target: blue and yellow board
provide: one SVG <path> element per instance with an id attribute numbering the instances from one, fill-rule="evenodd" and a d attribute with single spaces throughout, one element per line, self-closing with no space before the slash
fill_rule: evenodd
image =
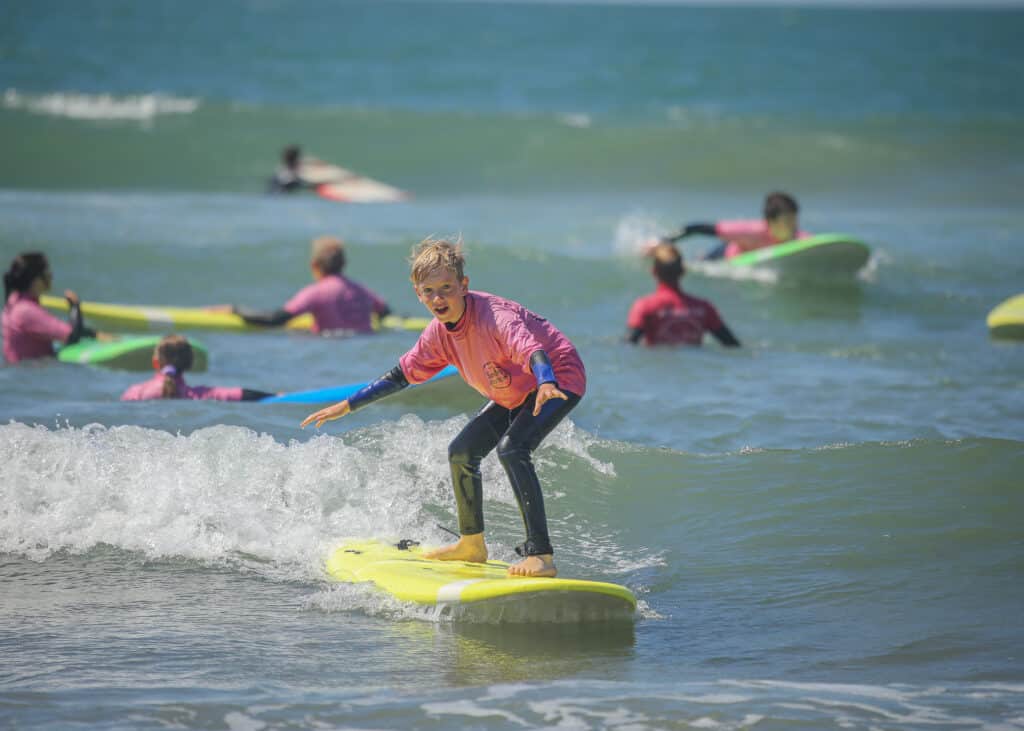
<path id="1" fill-rule="evenodd" d="M 993 337 L 1011 339 L 1024 339 L 1024 293 L 1009 298 L 998 305 L 989 313 L 986 320 L 990 333 Z"/>
<path id="2" fill-rule="evenodd" d="M 482 622 L 546 622 L 567 623 L 605 621 L 632 621 L 636 611 L 636 598 L 628 588 L 612 583 L 565 578 L 539 578 L 510 576 L 507 572 L 508 564 L 498 561 L 479 563 L 425 559 L 418 545 L 405 548 L 375 540 L 346 542 L 330 554 L 326 563 L 327 574 L 335 580 L 350 583 L 371 582 L 398 600 L 436 609 L 439 616 Z"/>

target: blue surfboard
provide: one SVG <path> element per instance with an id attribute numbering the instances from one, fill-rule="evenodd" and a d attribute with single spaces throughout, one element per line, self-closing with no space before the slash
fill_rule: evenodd
<path id="1" fill-rule="evenodd" d="M 338 402 L 349 398 L 371 382 L 360 382 L 351 384 L 312 390 L 294 392 L 265 398 L 260 400 L 261 403 L 328 403 Z M 420 385 L 424 385 L 457 375 L 459 371 L 453 366 L 449 365 L 425 383 Z"/>

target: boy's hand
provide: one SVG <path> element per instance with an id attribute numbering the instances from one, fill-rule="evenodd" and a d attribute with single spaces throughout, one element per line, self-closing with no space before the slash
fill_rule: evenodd
<path id="1" fill-rule="evenodd" d="M 535 399 L 535 405 L 533 411 L 534 416 L 539 415 L 541 409 L 546 402 L 554 398 L 559 398 L 565 400 L 569 398 L 552 383 L 545 383 L 538 387 L 537 395 Z"/>
<path id="2" fill-rule="evenodd" d="M 303 428 L 310 423 L 315 421 L 318 429 L 327 421 L 338 419 L 350 413 L 350 408 L 348 399 L 338 403 L 320 410 L 308 416 L 301 422 L 300 427 Z"/>

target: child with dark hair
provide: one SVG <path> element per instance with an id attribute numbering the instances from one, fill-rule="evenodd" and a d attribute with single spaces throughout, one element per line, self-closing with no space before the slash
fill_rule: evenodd
<path id="1" fill-rule="evenodd" d="M 723 220 L 712 223 L 690 223 L 679 232 L 663 240 L 671 243 L 695 234 L 719 237 L 722 242 L 704 256 L 705 261 L 733 257 L 745 252 L 808 237 L 808 233 L 800 230 L 798 224 L 799 207 L 794 197 L 784 192 L 772 192 L 765 197 L 763 208 L 763 220 Z"/>
<path id="2" fill-rule="evenodd" d="M 54 341 L 67 345 L 75 344 L 83 337 L 96 337 L 96 332 L 84 326 L 78 296 L 71 289 L 64 292 L 69 305 L 69 322 L 62 321 L 45 310 L 39 303 L 39 297 L 50 289 L 52 282 L 52 273 L 46 256 L 39 252 L 26 252 L 15 257 L 4 276 L 5 303 L 2 314 L 3 352 L 7 363 L 16 363 L 20 361 L 55 356 Z"/>
<path id="3" fill-rule="evenodd" d="M 163 399 L 217 400 L 224 401 L 253 401 L 275 395 L 271 393 L 236 387 L 223 387 L 189 386 L 184 379 L 184 373 L 193 366 L 193 351 L 188 339 L 180 335 L 168 335 L 161 339 L 154 350 L 153 359 L 153 367 L 158 373 L 148 380 L 129 387 L 120 398 L 124 401 L 133 401 Z"/>

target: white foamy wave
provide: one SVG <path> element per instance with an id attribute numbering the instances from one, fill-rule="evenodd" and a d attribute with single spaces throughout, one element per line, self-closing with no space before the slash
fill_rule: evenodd
<path id="1" fill-rule="evenodd" d="M 635 213 L 627 216 L 620 220 L 616 227 L 614 239 L 614 249 L 617 254 L 629 256 L 642 255 L 658 238 L 666 234 L 665 227 L 650 216 L 643 213 Z"/>
<path id="2" fill-rule="evenodd" d="M 243 563 L 265 573 L 305 579 L 323 577 L 321 562 L 331 548 L 347 538 L 411 538 L 436 544 L 450 540 L 437 523 L 455 524 L 455 510 L 446 455 L 448 443 L 466 423 L 466 416 L 430 423 L 411 415 L 339 436 L 319 435 L 305 442 L 280 443 L 268 435 L 233 426 L 215 426 L 184 435 L 133 426 L 48 429 L 11 423 L 0 427 L 0 502 L 0 550 L 42 561 L 60 549 L 82 553 L 102 543 L 155 558 L 182 557 L 209 563 Z M 482 466 L 489 515 L 493 516 L 494 557 L 504 557 L 521 538 L 515 498 L 498 460 L 491 454 Z M 553 464 L 582 461 L 605 475 L 612 467 L 587 456 L 588 437 L 566 421 L 537 453 Z"/>
<path id="3" fill-rule="evenodd" d="M 117 97 L 107 94 L 94 95 L 71 92 L 60 92 L 38 95 L 26 95 L 14 89 L 7 89 L 3 97 L 3 106 L 8 109 L 24 110 L 38 114 L 82 120 L 115 120 L 150 121 L 160 115 L 179 114 L 191 114 L 199 108 L 201 102 L 197 99 L 151 94 Z"/>

